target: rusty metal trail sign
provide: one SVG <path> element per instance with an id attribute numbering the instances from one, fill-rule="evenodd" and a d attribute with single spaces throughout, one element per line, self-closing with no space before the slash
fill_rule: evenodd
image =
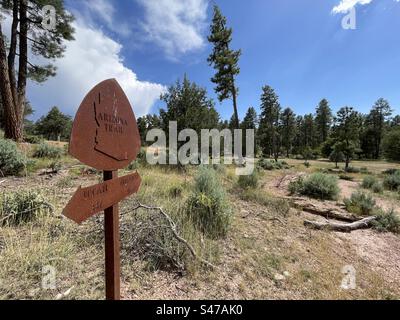
<path id="1" fill-rule="evenodd" d="M 69 153 L 82 162 L 99 170 L 103 170 L 104 182 L 84 188 L 79 187 L 63 211 L 63 215 L 80 224 L 92 216 L 104 210 L 106 291 L 106 300 L 120 300 L 120 272 L 119 221 L 118 202 L 130 195 L 137 192 L 140 186 L 141 180 L 138 172 L 118 178 L 117 170 L 126 167 L 131 161 L 135 160 L 140 148 L 140 137 L 135 117 L 130 104 L 124 92 L 115 79 L 109 79 L 98 84 L 87 94 L 80 106 L 74 119 L 69 147 Z"/>

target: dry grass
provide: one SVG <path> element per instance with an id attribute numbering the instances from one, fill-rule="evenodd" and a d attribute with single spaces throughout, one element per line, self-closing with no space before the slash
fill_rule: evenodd
<path id="1" fill-rule="evenodd" d="M 384 299 L 400 297 L 400 283 L 390 281 L 390 274 L 384 273 L 363 257 L 357 247 L 364 234 L 357 233 L 346 235 L 330 232 L 306 230 L 303 225 L 304 214 L 291 209 L 281 215 L 277 191 L 273 187 L 283 174 L 300 172 L 314 172 L 319 169 L 332 168 L 333 164 L 321 161 L 311 161 L 310 169 L 304 166 L 303 161 L 288 160 L 294 167 L 289 170 L 265 172 L 258 188 L 253 194 L 240 194 L 236 188 L 237 178 L 234 174 L 234 168 L 229 167 L 220 174 L 220 181 L 227 190 L 235 215 L 232 226 L 225 239 L 215 240 L 208 239 L 196 230 L 184 219 L 183 210 L 186 200 L 190 193 L 195 168 L 189 168 L 187 172 L 161 167 L 138 167 L 143 180 L 139 194 L 121 203 L 121 220 L 122 240 L 134 236 L 131 226 L 137 227 L 137 215 L 130 211 L 136 200 L 146 204 L 161 206 L 176 221 L 181 235 L 191 243 L 199 255 L 219 266 L 215 271 L 205 269 L 189 255 L 183 255 L 186 270 L 171 270 L 159 269 L 148 259 L 143 258 L 127 241 L 123 242 L 121 255 L 122 273 L 122 294 L 125 299 L 283 299 Z M 77 166 L 75 161 L 69 158 L 64 161 L 65 170 L 51 177 L 33 175 L 20 178 L 7 178 L 0 186 L 8 191 L 20 188 L 40 188 L 56 209 L 54 216 L 43 216 L 38 220 L 16 227 L 0 227 L 0 299 L 53 299 L 60 293 L 72 288 L 66 299 L 102 299 L 104 295 L 103 236 L 101 215 L 92 218 L 80 227 L 61 217 L 60 212 L 78 186 L 91 185 L 101 180 L 101 174 L 82 174 L 82 166 Z M 339 287 L 343 278 L 342 268 L 347 265 L 353 265 L 357 271 L 357 288 L 353 290 L 344 290 Z M 43 268 L 46 264 L 56 268 L 56 289 L 43 290 L 41 283 L 43 278 Z M 377 176 L 386 168 L 400 166 L 378 162 L 354 162 L 352 166 L 365 167 Z M 372 231 L 367 235 L 383 245 L 385 236 Z M 139 214 L 147 224 L 154 213 L 141 210 Z M 364 252 L 372 245 L 371 241 L 363 241 Z M 398 237 L 393 235 L 390 245 L 398 244 Z M 356 181 L 361 181 L 363 174 L 353 174 Z M 167 245 L 171 247 L 177 245 L 170 240 Z M 380 259 L 379 266 L 384 265 L 385 261 Z"/>

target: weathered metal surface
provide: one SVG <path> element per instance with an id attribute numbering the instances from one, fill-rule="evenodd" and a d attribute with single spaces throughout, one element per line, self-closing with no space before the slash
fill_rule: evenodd
<path id="1" fill-rule="evenodd" d="M 119 213 L 118 204 L 117 204 L 105 209 L 104 214 L 105 246 L 105 268 L 106 290 L 106 300 L 120 300 L 120 245 L 119 222 Z M 104 181 L 115 181 L 117 178 L 117 171 L 104 171 Z M 135 177 L 136 180 L 139 177 Z"/>
<path id="2" fill-rule="evenodd" d="M 79 224 L 95 214 L 112 206 L 128 196 L 138 191 L 141 181 L 141 179 L 138 173 L 134 173 L 121 177 L 105 181 L 102 183 L 92 186 L 83 188 L 79 187 L 63 211 L 63 215 L 71 219 Z"/>
<path id="3" fill-rule="evenodd" d="M 111 171 L 124 168 L 133 160 L 135 160 L 137 154 L 140 149 L 140 137 L 135 117 L 130 104 L 124 92 L 115 79 L 110 79 L 102 82 L 97 85 L 86 95 L 79 108 L 73 123 L 69 148 L 69 153 L 82 162 L 99 170 Z"/>

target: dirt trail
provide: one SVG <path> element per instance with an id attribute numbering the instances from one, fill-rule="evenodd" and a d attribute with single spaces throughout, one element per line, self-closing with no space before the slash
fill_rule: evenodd
<path id="1" fill-rule="evenodd" d="M 357 230 L 350 233 L 330 232 L 341 244 L 345 241 L 363 262 L 372 270 L 384 276 L 386 281 L 399 287 L 400 283 L 400 237 L 391 233 L 380 233 L 374 230 L 369 229 L 367 230 Z M 288 196 L 287 185 L 293 180 L 304 173 L 297 173 L 295 174 L 288 174 L 279 176 L 271 180 L 267 185 L 270 192 L 271 188 L 275 188 L 276 194 Z M 341 190 L 340 199 L 350 197 L 352 193 L 360 189 L 360 183 L 353 181 L 339 180 L 339 186 Z M 393 208 L 399 212 L 399 201 L 383 198 L 378 195 L 374 195 L 377 205 L 386 210 Z M 315 220 L 320 220 L 320 217 L 303 212 L 300 214 L 307 219 L 311 218 Z M 329 203 L 330 206 L 335 205 L 334 201 L 324 201 Z M 311 202 L 322 202 L 317 200 L 308 200 Z"/>

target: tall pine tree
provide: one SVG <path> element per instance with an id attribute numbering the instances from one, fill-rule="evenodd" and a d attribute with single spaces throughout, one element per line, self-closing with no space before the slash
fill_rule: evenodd
<path id="1" fill-rule="evenodd" d="M 261 144 L 264 155 L 271 156 L 271 155 L 277 160 L 279 155 L 280 147 L 279 124 L 280 112 L 281 108 L 279 103 L 279 99 L 274 90 L 269 86 L 265 86 L 262 88 L 261 103 L 260 129 L 261 139 Z"/>
<path id="2" fill-rule="evenodd" d="M 213 50 L 208 59 L 209 65 L 214 67 L 216 73 L 211 81 L 216 84 L 215 91 L 218 95 L 219 102 L 232 98 L 233 103 L 235 127 L 239 129 L 239 121 L 237 103 L 237 98 L 238 90 L 235 84 L 235 77 L 239 74 L 240 70 L 238 66 L 238 63 L 241 52 L 240 50 L 235 51 L 230 49 L 230 43 L 232 39 L 232 28 L 228 28 L 226 19 L 222 14 L 219 8 L 215 4 L 214 9 L 214 14 L 210 30 L 211 34 L 209 35 L 208 40 L 213 46 Z"/>
<path id="3" fill-rule="evenodd" d="M 11 16 L 12 22 L 10 32 L 9 45 L 6 45 L 6 39 L 0 23 L 0 91 L 4 108 L 4 119 L 5 137 L 19 141 L 23 140 L 23 126 L 24 110 L 26 106 L 26 93 L 27 79 L 29 78 L 37 82 L 43 82 L 49 77 L 55 75 L 55 68 L 52 64 L 44 65 L 33 64 L 28 58 L 28 54 L 38 56 L 37 62 L 43 59 L 54 59 L 62 57 L 65 48 L 63 41 L 73 39 L 73 29 L 71 25 L 73 17 L 64 9 L 63 0 L 0 0 L 1 7 L 5 13 Z M 42 8 L 46 5 L 52 5 L 56 11 L 55 28 L 50 30 L 44 27 L 42 23 Z"/>
<path id="4" fill-rule="evenodd" d="M 282 144 L 286 151 L 287 158 L 288 156 L 289 158 L 292 148 L 293 144 L 293 140 L 295 136 L 296 130 L 295 131 L 296 123 L 296 117 L 294 113 L 291 108 L 287 108 L 282 112 L 281 116 L 281 120 L 280 122 L 281 130 Z"/>
<path id="5" fill-rule="evenodd" d="M 332 122 L 332 112 L 326 99 L 322 99 L 316 109 L 316 115 L 315 119 L 316 131 L 317 129 L 319 143 L 324 143 L 328 138 Z"/>

